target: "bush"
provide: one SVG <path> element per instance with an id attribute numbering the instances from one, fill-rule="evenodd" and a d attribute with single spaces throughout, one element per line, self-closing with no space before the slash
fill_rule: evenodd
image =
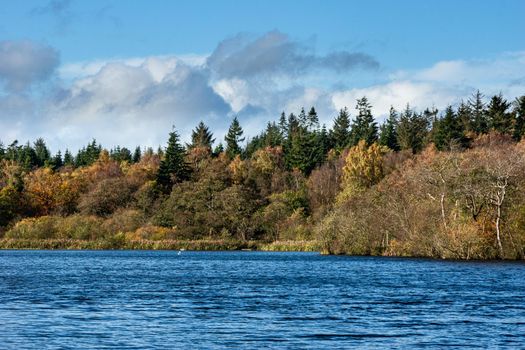
<path id="1" fill-rule="evenodd" d="M 102 239 L 106 237 L 108 233 L 102 226 L 103 220 L 94 216 L 83 216 L 78 214 L 63 218 L 58 221 L 57 230 L 58 237 L 82 240 L 91 240 Z"/>
<path id="2" fill-rule="evenodd" d="M 6 232 L 5 237 L 15 239 L 48 239 L 55 238 L 57 234 L 57 221 L 61 218 L 50 216 L 43 216 L 36 218 L 27 218 L 20 221 L 12 228 Z"/>

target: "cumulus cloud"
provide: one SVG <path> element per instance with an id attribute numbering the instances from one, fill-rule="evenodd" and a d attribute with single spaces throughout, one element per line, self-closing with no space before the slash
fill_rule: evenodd
<path id="1" fill-rule="evenodd" d="M 333 51 L 318 56 L 311 45 L 294 41 L 284 34 L 274 31 L 258 37 L 241 35 L 222 41 L 210 55 L 171 55 L 72 62 L 58 67 L 58 53 L 52 48 L 29 42 L 0 42 L 0 80 L 5 84 L 4 94 L 0 94 L 0 139 L 7 143 L 16 138 L 22 141 L 43 136 L 55 150 L 68 147 L 74 150 L 84 145 L 94 137 L 106 147 L 118 145 L 129 147 L 164 145 L 171 126 L 175 126 L 186 142 L 192 129 L 201 119 L 212 128 L 218 143 L 222 138 L 233 116 L 237 114 L 248 137 L 257 135 L 268 121 L 277 119 L 282 111 L 289 113 L 316 106 L 321 122 L 330 126 L 338 110 L 346 105 L 353 114 L 356 99 L 366 95 L 372 104 L 374 115 L 381 120 L 392 105 L 401 110 L 408 102 L 418 110 L 433 106 L 442 110 L 447 104 L 456 104 L 479 88 L 487 96 L 501 92 L 509 99 L 525 93 L 525 76 L 516 73 L 525 72 L 525 52 L 506 53 L 489 59 L 443 61 L 422 69 L 387 72 L 375 69 L 380 66 L 372 57 L 360 52 Z M 37 83 L 44 83 L 55 74 L 59 77 L 50 81 L 46 89 L 35 95 L 29 87 Z M 371 74 L 379 83 L 367 85 L 356 74 Z"/>
<path id="2" fill-rule="evenodd" d="M 375 69 L 379 68 L 379 64 L 372 56 L 359 52 L 354 53 L 345 51 L 330 52 L 326 55 L 316 55 L 312 47 L 292 40 L 285 34 L 278 31 L 272 31 L 254 39 L 241 34 L 221 42 L 207 60 L 208 67 L 221 78 L 247 78 L 263 74 L 276 75 L 274 74 L 294 75 L 305 72 L 311 69 L 322 69 L 333 70 L 338 72 L 351 70 L 356 68 Z"/>
<path id="3" fill-rule="evenodd" d="M 49 78 L 58 66 L 59 62 L 59 55 L 57 51 L 51 47 L 42 45 L 29 41 L 0 41 L 0 81 L 4 82 L 7 89 L 13 92 L 20 92 L 35 83 L 43 81 Z"/>

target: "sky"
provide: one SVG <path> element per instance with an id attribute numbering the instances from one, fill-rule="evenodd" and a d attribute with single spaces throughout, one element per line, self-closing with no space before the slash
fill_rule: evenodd
<path id="1" fill-rule="evenodd" d="M 357 97 L 367 96 L 380 123 L 391 106 L 402 110 L 408 103 L 418 111 L 430 106 L 443 110 L 448 104 L 456 106 L 478 89 L 487 97 L 501 92 L 508 100 L 525 94 L 525 0 L 399 1 L 274 0 L 256 1 L 208 0 L 177 1 L 155 0 L 100 1 L 63 0 L 21 1 L 3 0 L 0 9 L 0 139 L 6 146 L 16 139 L 23 143 L 43 137 L 53 151 L 76 150 L 95 138 L 106 148 L 165 145 L 173 125 L 184 141 L 189 141 L 191 130 L 202 120 L 211 128 L 218 140 L 222 139 L 233 117 L 237 115 L 249 139 L 259 133 L 268 121 L 277 120 L 282 112 L 293 113 L 316 106 L 321 122 L 330 127 L 339 109 L 347 106 L 353 116 Z"/>

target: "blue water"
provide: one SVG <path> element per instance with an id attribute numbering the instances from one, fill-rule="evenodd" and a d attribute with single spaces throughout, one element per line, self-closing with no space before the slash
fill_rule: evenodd
<path id="1" fill-rule="evenodd" d="M 203 252 L 133 251 L 0 251 L 0 349 L 84 348 L 158 349 L 181 348 L 187 349 L 278 348 L 341 349 L 351 347 L 381 349 L 464 347 L 479 348 L 525 348 L 525 265 L 521 263 L 482 262 L 449 262 L 428 260 L 355 257 L 328 257 L 310 253 Z"/>

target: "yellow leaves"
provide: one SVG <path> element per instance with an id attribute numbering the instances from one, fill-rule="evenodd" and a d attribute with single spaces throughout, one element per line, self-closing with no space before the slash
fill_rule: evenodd
<path id="1" fill-rule="evenodd" d="M 368 188 L 378 183 L 384 176 L 384 170 L 383 157 L 389 152 L 388 148 L 379 145 L 375 143 L 368 147 L 366 145 L 365 141 L 361 140 L 358 144 L 350 149 L 346 158 L 344 167 L 343 168 L 343 187 L 364 188 Z"/>
<path id="2" fill-rule="evenodd" d="M 246 171 L 244 164 L 239 155 L 237 155 L 231 162 L 229 166 L 229 169 L 232 175 L 232 179 L 235 184 L 237 184 L 241 183 L 243 178 L 245 177 Z"/>

